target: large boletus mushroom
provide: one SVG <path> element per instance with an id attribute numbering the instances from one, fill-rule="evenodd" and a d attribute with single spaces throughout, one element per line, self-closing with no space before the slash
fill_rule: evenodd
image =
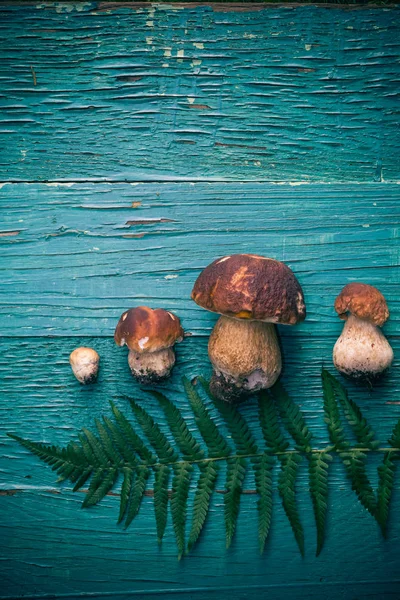
<path id="1" fill-rule="evenodd" d="M 336 299 L 334 306 L 340 318 L 346 321 L 341 335 L 338 339 L 333 350 L 333 361 L 336 368 L 343 374 L 356 379 L 372 381 L 382 375 L 391 364 L 393 360 L 393 351 L 389 343 L 379 328 L 384 324 L 389 317 L 389 312 L 385 298 L 377 288 L 363 283 L 351 283 L 346 285 Z"/>
<path id="2" fill-rule="evenodd" d="M 208 348 L 210 360 L 214 368 L 214 373 L 210 383 L 210 389 L 215 396 L 230 402 L 240 401 L 247 394 L 271 387 L 280 375 L 281 369 L 281 355 L 274 323 L 293 325 L 305 319 L 306 311 L 302 289 L 292 271 L 283 263 L 273 259 L 251 254 L 238 254 L 217 259 L 202 272 L 195 283 L 192 293 L 192 299 L 203 308 L 222 315 L 216 324 L 210 336 Z"/>
<path id="3" fill-rule="evenodd" d="M 145 306 L 141 306 L 128 310 L 122 314 L 116 328 L 114 335 L 115 342 L 120 346 L 127 345 L 129 349 L 128 362 L 133 376 L 142 383 L 156 383 L 168 377 L 175 363 L 175 354 L 173 348 L 175 343 L 182 341 L 184 333 L 178 317 L 172 313 L 163 309 L 153 309 Z"/>

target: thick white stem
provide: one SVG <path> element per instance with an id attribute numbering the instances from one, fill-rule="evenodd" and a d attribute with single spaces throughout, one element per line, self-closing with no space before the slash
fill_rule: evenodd
<path id="1" fill-rule="evenodd" d="M 168 377 L 175 363 L 175 355 L 172 348 L 168 348 L 155 352 L 149 352 L 139 353 L 131 349 L 128 356 L 128 362 L 133 376 L 142 383 L 155 383 Z"/>
<path id="2" fill-rule="evenodd" d="M 345 375 L 356 378 L 373 378 L 378 376 L 384 372 L 391 364 L 393 360 L 393 351 L 389 343 L 379 328 L 369 322 L 350 315 L 345 323 L 342 334 L 338 339 L 333 350 L 333 361 L 336 368 Z"/>
<path id="3" fill-rule="evenodd" d="M 217 322 L 210 337 L 208 346 L 209 356 L 215 370 L 215 374 L 211 383 L 212 392 L 219 397 L 229 401 L 236 401 L 242 394 L 247 394 L 271 387 L 275 383 L 281 372 L 281 354 L 274 324 L 262 322 L 231 318 L 222 316 Z"/>

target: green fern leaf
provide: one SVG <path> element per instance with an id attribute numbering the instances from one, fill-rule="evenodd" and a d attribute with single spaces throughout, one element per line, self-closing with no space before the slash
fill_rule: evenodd
<path id="1" fill-rule="evenodd" d="M 389 443 L 393 448 L 400 449 L 400 419 L 399 419 L 393 430 L 391 437 L 389 440 Z"/>
<path id="2" fill-rule="evenodd" d="M 130 468 L 134 468 L 138 462 L 138 457 L 136 456 L 124 434 L 118 426 L 107 417 L 103 416 L 103 421 L 109 432 L 117 449 L 124 461 Z"/>
<path id="3" fill-rule="evenodd" d="M 170 429 L 175 441 L 181 452 L 184 460 L 200 460 L 204 458 L 204 452 L 189 430 L 178 408 L 162 394 L 158 392 L 152 391 L 152 395 L 158 400 L 165 415 Z"/>
<path id="4" fill-rule="evenodd" d="M 277 382 L 270 390 L 275 400 L 276 405 L 282 421 L 288 432 L 292 437 L 296 444 L 296 447 L 306 453 L 311 452 L 311 445 L 312 433 L 310 432 L 302 414 L 298 407 L 289 396 L 281 383 Z"/>
<path id="5" fill-rule="evenodd" d="M 158 542 L 160 545 L 164 534 L 167 522 L 168 498 L 168 485 L 170 473 L 170 468 L 166 465 L 159 465 L 154 468 L 155 475 L 154 490 L 154 506 L 156 522 Z"/>
<path id="6" fill-rule="evenodd" d="M 124 528 L 127 529 L 131 523 L 138 513 L 140 508 L 141 502 L 145 492 L 146 484 L 150 474 L 150 470 L 144 466 L 137 466 L 135 473 L 135 477 L 134 481 L 131 485 L 131 496 L 128 503 L 126 519 Z"/>
<path id="7" fill-rule="evenodd" d="M 343 409 L 345 417 L 352 428 L 358 442 L 361 447 L 365 447 L 374 450 L 379 446 L 379 442 L 375 440 L 374 441 L 375 435 L 371 427 L 363 416 L 361 411 L 357 405 L 348 397 L 347 391 L 339 381 L 326 370 L 326 376 L 329 380 Z"/>
<path id="8" fill-rule="evenodd" d="M 112 435 L 109 432 L 99 420 L 95 419 L 96 428 L 99 434 L 102 445 L 103 450 L 107 457 L 110 463 L 114 465 L 119 465 L 122 461 L 122 457 L 118 453 L 114 447 Z"/>
<path id="9" fill-rule="evenodd" d="M 208 513 L 212 494 L 216 484 L 219 466 L 214 462 L 209 462 L 204 464 L 200 465 L 200 475 L 194 500 L 192 523 L 188 541 L 188 552 L 192 549 L 199 537 L 205 523 Z"/>
<path id="10" fill-rule="evenodd" d="M 120 507 L 118 520 L 117 522 L 118 524 L 122 522 L 129 502 L 130 494 L 131 496 L 132 485 L 134 477 L 132 469 L 128 468 L 124 468 L 123 471 L 124 479 L 121 487 L 120 500 Z"/>
<path id="11" fill-rule="evenodd" d="M 382 464 L 378 467 L 379 481 L 377 497 L 376 519 L 381 528 L 382 533 L 385 538 L 387 535 L 387 523 L 388 519 L 390 502 L 394 484 L 394 477 L 396 468 L 396 464 L 393 459 L 396 457 L 393 455 L 398 453 L 390 452 L 386 452 L 384 455 Z"/>
<path id="12" fill-rule="evenodd" d="M 226 491 L 224 497 L 224 510 L 226 534 L 226 547 L 229 548 L 233 539 L 236 526 L 237 519 L 239 512 L 240 499 L 243 483 L 245 477 L 247 464 L 245 458 L 233 457 L 227 459 Z"/>
<path id="13" fill-rule="evenodd" d="M 319 555 L 323 547 L 325 536 L 325 527 L 327 507 L 328 489 L 328 474 L 329 464 L 332 458 L 326 451 L 318 451 L 311 454 L 309 458 L 309 474 L 310 492 L 312 500 L 317 532 L 317 546 L 316 555 Z"/>
<path id="14" fill-rule="evenodd" d="M 345 438 L 338 407 L 335 396 L 335 392 L 330 375 L 324 368 L 322 371 L 322 380 L 324 403 L 324 407 L 325 421 L 328 427 L 329 436 L 332 444 L 338 450 L 343 450 L 348 449 L 349 445 Z"/>
<path id="15" fill-rule="evenodd" d="M 87 496 L 83 503 L 83 507 L 87 508 L 95 505 L 101 501 L 105 496 L 113 487 L 116 481 L 118 474 L 118 468 L 111 468 L 101 472 L 100 485 L 96 486 L 96 489 L 91 492 L 90 489 Z"/>
<path id="16" fill-rule="evenodd" d="M 180 560 L 184 552 L 185 546 L 185 529 L 187 505 L 191 475 L 193 468 L 191 464 L 187 462 L 177 462 L 173 467 L 174 475 L 172 484 L 171 507 L 172 520 L 175 534 L 178 551 L 178 560 Z"/>
<path id="17" fill-rule="evenodd" d="M 258 494 L 258 511 L 259 515 L 258 536 L 260 553 L 263 553 L 270 528 L 272 517 L 272 490 L 273 488 L 272 475 L 275 459 L 265 452 L 264 454 L 252 460 L 255 476 L 256 490 Z"/>
<path id="18" fill-rule="evenodd" d="M 342 460 L 353 489 L 362 505 L 370 512 L 372 516 L 375 516 L 377 502 L 376 497 L 368 478 L 365 466 L 366 455 L 362 451 L 356 450 L 339 452 L 339 455 Z"/>
<path id="19" fill-rule="evenodd" d="M 271 396 L 265 390 L 259 394 L 259 418 L 261 425 L 263 434 L 267 447 L 271 449 L 273 452 L 278 453 L 285 452 L 289 445 L 283 436 L 281 431 L 275 404 Z"/>
<path id="20" fill-rule="evenodd" d="M 73 488 L 73 492 L 75 492 L 82 488 L 83 486 L 92 474 L 92 467 L 91 469 L 90 467 L 85 470 L 82 473 L 76 482 Z"/>
<path id="21" fill-rule="evenodd" d="M 143 407 L 139 406 L 132 398 L 129 402 L 137 420 L 149 441 L 155 450 L 161 463 L 168 463 L 178 461 L 178 456 L 166 437 L 152 418 Z"/>
<path id="22" fill-rule="evenodd" d="M 237 409 L 232 405 L 227 402 L 222 401 L 212 396 L 209 391 L 209 386 L 204 382 L 202 378 L 199 378 L 202 385 L 206 392 L 209 393 L 211 398 L 224 420 L 229 430 L 237 449 L 237 453 L 240 455 L 246 455 L 257 454 L 258 450 L 256 442 L 250 430 L 246 421 Z"/>
<path id="23" fill-rule="evenodd" d="M 99 439 L 90 431 L 83 427 L 82 432 L 86 437 L 86 438 L 89 443 L 93 453 L 97 460 L 97 464 L 105 468 L 110 462 L 106 453 L 104 450 L 102 445 Z"/>
<path id="24" fill-rule="evenodd" d="M 209 412 L 197 392 L 189 381 L 185 378 L 183 378 L 183 383 L 192 409 L 194 413 L 198 428 L 208 448 L 210 457 L 215 458 L 228 456 L 232 451 L 226 441 L 219 431 L 216 425 L 210 416 Z"/>
<path id="25" fill-rule="evenodd" d="M 111 400 L 110 402 L 111 408 L 118 426 L 131 447 L 140 457 L 146 464 L 151 464 L 155 462 L 156 458 L 152 452 L 148 449 L 141 438 L 134 430 L 131 424 L 115 405 Z"/>
<path id="26" fill-rule="evenodd" d="M 91 498 L 95 493 L 101 484 L 104 479 L 105 473 L 109 471 L 102 468 L 98 468 L 93 471 L 93 475 L 91 479 L 87 494 L 82 504 L 82 508 L 85 508 L 91 500 Z"/>
<path id="27" fill-rule="evenodd" d="M 296 504 L 296 496 L 295 487 L 298 469 L 302 459 L 302 456 L 296 452 L 289 452 L 280 458 L 281 468 L 278 479 L 278 490 L 282 501 L 283 507 L 288 518 L 302 556 L 304 556 L 304 535 L 303 528 L 300 521 Z"/>

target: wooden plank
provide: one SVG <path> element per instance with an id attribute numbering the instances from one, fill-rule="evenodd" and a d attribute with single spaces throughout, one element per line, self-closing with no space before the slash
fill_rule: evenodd
<path id="1" fill-rule="evenodd" d="M 0 461 L 0 525 L 2 533 L 0 560 L 1 595 L 7 597 L 76 596 L 89 593 L 95 596 L 125 594 L 174 597 L 182 592 L 184 599 L 228 595 L 241 600 L 269 593 L 280 600 L 292 592 L 299 598 L 353 598 L 351 592 L 367 597 L 390 597 L 399 591 L 397 554 L 400 540 L 400 502 L 398 473 L 392 507 L 389 539 L 384 542 L 374 521 L 359 504 L 346 479 L 341 465 L 335 460 L 331 470 L 327 537 L 326 546 L 319 558 L 315 558 L 315 535 L 305 462 L 301 470 L 298 485 L 300 513 L 306 536 L 306 558 L 301 559 L 276 492 L 274 496 L 274 516 L 270 539 L 264 557 L 258 555 L 256 496 L 248 493 L 242 499 L 236 540 L 229 552 L 224 549 L 222 494 L 215 494 L 209 521 L 201 541 L 193 553 L 178 564 L 170 519 L 162 549 L 157 548 L 152 497 L 146 497 L 138 518 L 127 532 L 116 526 L 118 497 L 109 495 L 99 506 L 89 510 L 80 510 L 83 493 L 72 494 L 69 485 L 56 486 L 54 472 L 4 435 L 8 431 L 52 443 L 67 444 L 82 426 L 92 428 L 95 417 L 111 414 L 107 400 L 122 392 L 133 395 L 157 420 L 165 432 L 164 420 L 154 400 L 133 381 L 127 368 L 125 351 L 116 347 L 110 338 L 32 338 L 28 339 L 4 339 L 0 341 L 0 376 L 3 401 L 1 406 L 0 435 L 2 450 Z M 321 385 L 319 375 L 322 357 L 316 339 L 286 346 L 286 365 L 284 381 L 305 414 L 317 446 L 327 444 L 326 426 L 323 421 Z M 399 406 L 391 402 L 399 397 L 400 381 L 399 370 L 395 370 L 372 391 L 349 384 L 351 396 L 357 401 L 384 445 L 399 416 Z M 192 337 L 178 348 L 178 363 L 171 381 L 160 387 L 182 410 L 192 431 L 195 427 L 179 382 L 182 375 L 209 374 L 205 339 Z M 101 354 L 101 368 L 98 383 L 88 387 L 79 386 L 69 370 L 68 356 L 74 344 L 91 344 Z M 253 399 L 240 409 L 261 444 L 256 405 Z M 370 455 L 368 472 L 375 487 L 377 481 L 376 468 L 382 455 Z M 116 398 L 117 405 L 132 419 L 126 400 Z M 245 482 L 245 490 L 255 489 L 250 475 Z M 222 475 L 216 488 L 223 489 Z M 377 589 L 383 595 L 374 596 Z"/>
<path id="2" fill-rule="evenodd" d="M 4 336 L 61 335 L 112 335 L 120 314 L 131 306 L 145 304 L 177 311 L 187 331 L 197 335 L 208 335 L 217 317 L 201 309 L 190 300 L 191 289 L 200 270 L 217 257 L 238 252 L 257 253 L 285 261 L 295 272 L 304 288 L 309 316 L 304 323 L 294 328 L 281 327 L 282 335 L 289 338 L 321 336 L 337 338 L 342 326 L 333 309 L 333 302 L 342 287 L 350 281 L 362 281 L 378 286 L 388 299 L 392 317 L 384 328 L 390 339 L 399 334 L 399 186 L 394 184 L 340 185 L 197 184 L 103 184 L 81 183 L 64 185 L 26 184 L 6 184 L 0 190 L 0 209 L 3 215 L 1 231 L 19 234 L 1 237 L 2 257 L 0 287 L 0 332 Z"/>
<path id="3" fill-rule="evenodd" d="M 340 6 L 326 9 L 310 6 L 245 6 L 245 12 L 225 7 L 106 3 L 42 3 L 34 5 L 3 4 L 0 8 L 0 93 L 2 102 L 0 180 L 71 180 L 82 179 L 145 180 L 198 179 L 288 181 L 386 181 L 399 179 L 398 70 L 399 8 L 349 10 Z"/>

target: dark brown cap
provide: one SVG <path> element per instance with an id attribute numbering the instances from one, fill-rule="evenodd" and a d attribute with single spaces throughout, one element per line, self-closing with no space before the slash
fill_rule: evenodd
<path id="1" fill-rule="evenodd" d="M 181 341 L 184 333 L 178 317 L 170 312 L 163 309 L 153 309 L 144 306 L 140 306 L 129 310 L 122 314 L 116 328 L 114 335 L 115 342 L 120 346 L 127 345 L 129 349 L 139 353 L 154 352 L 173 346 L 176 342 Z"/>
<path id="2" fill-rule="evenodd" d="M 306 311 L 302 289 L 292 271 L 283 263 L 273 259 L 251 254 L 239 254 L 219 258 L 208 266 L 200 275 L 195 283 L 191 297 L 198 304 L 207 310 L 231 317 L 294 325 L 305 319 Z"/>
<path id="3" fill-rule="evenodd" d="M 334 306 L 336 311 L 341 319 L 347 319 L 347 311 L 361 319 L 368 321 L 377 326 L 382 326 L 389 317 L 389 312 L 385 298 L 377 288 L 366 284 L 354 282 L 346 285 L 336 299 Z"/>

